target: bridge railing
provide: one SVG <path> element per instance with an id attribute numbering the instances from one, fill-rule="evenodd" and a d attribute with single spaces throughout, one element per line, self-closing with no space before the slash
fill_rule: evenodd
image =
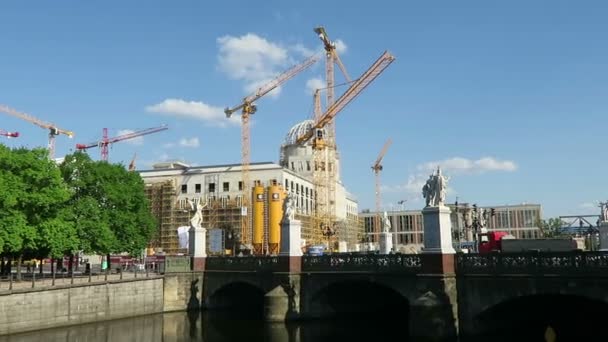
<path id="1" fill-rule="evenodd" d="M 302 272 L 308 272 L 312 271 L 317 272 L 333 272 L 337 271 L 346 272 L 385 272 L 408 273 L 414 274 L 422 272 L 422 263 L 420 255 L 393 254 L 389 255 L 365 254 L 327 254 L 329 255 L 316 256 L 304 255 L 302 261 Z"/>
<path id="2" fill-rule="evenodd" d="M 456 272 L 463 275 L 470 274 L 565 274 L 571 275 L 576 274 L 594 274 L 603 273 L 608 274 L 608 253 L 604 252 L 524 252 L 520 253 L 501 253 L 479 254 L 458 254 L 456 260 Z"/>
<path id="3" fill-rule="evenodd" d="M 278 256 L 255 256 L 235 257 L 213 256 L 211 257 L 207 257 L 206 262 L 205 269 L 209 271 L 275 271 L 279 269 L 280 265 L 280 261 Z"/>

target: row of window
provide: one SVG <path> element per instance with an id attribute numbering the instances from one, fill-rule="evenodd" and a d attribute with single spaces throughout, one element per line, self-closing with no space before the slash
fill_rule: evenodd
<path id="1" fill-rule="evenodd" d="M 216 183 L 208 183 L 207 188 L 207 192 L 210 193 L 215 193 L 216 191 Z M 222 191 L 225 192 L 229 192 L 230 190 L 230 182 L 223 182 L 222 185 Z M 194 185 L 194 193 L 201 193 L 202 191 L 202 184 L 198 183 Z M 188 192 L 188 184 L 182 184 L 181 187 L 181 193 L 183 194 L 187 194 Z M 241 191 L 243 190 L 243 182 L 239 180 L 238 185 L 238 190 Z"/>
<path id="2" fill-rule="evenodd" d="M 303 172 L 304 170 L 304 161 L 299 160 L 301 161 L 291 161 L 290 164 L 290 168 L 292 171 L 299 172 Z M 325 171 L 325 162 L 321 161 L 320 164 L 315 164 L 315 171 L 319 171 L 319 167 L 322 171 Z M 311 170 L 311 163 L 310 161 L 306 161 L 306 171 L 310 172 Z M 333 163 L 328 163 L 330 172 L 333 168 Z"/>

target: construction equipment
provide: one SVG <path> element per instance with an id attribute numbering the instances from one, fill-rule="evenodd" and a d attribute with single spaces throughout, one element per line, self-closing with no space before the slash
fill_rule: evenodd
<path id="1" fill-rule="evenodd" d="M 335 213 L 336 193 L 336 185 L 338 178 L 338 170 L 337 163 L 338 155 L 336 139 L 336 129 L 333 119 L 325 125 L 324 130 L 327 136 L 323 139 L 326 145 L 324 150 L 316 150 L 314 157 L 318 166 L 321 163 L 327 166 L 322 168 L 313 173 L 313 183 L 321 194 L 320 198 L 326 199 L 321 201 L 321 207 L 326 208 L 328 213 Z M 324 27 L 314 27 L 314 31 L 322 42 L 325 50 L 326 58 L 326 88 L 326 108 L 328 108 L 334 103 L 335 87 L 335 83 L 334 64 L 337 64 L 343 75 L 347 83 L 352 82 L 348 73 L 338 54 L 336 43 L 330 39 Z M 315 100 L 315 110 L 320 104 L 320 97 Z M 315 116 L 321 115 L 319 110 Z"/>
<path id="2" fill-rule="evenodd" d="M 128 170 L 131 171 L 135 171 L 136 167 L 135 163 L 137 155 L 137 153 L 135 152 L 133 157 L 130 163 L 129 162 Z"/>
<path id="3" fill-rule="evenodd" d="M 374 225 L 374 233 L 380 233 L 380 224 L 381 198 L 381 192 L 380 173 L 383 169 L 381 162 L 388 149 L 392 143 L 392 139 L 389 138 L 384 145 L 374 164 L 371 168 L 375 174 L 375 188 L 376 210 L 376 215 Z"/>
<path id="4" fill-rule="evenodd" d="M 53 124 L 45 122 L 28 114 L 21 112 L 4 105 L 0 105 L 0 111 L 4 112 L 8 114 L 19 118 L 34 124 L 42 128 L 49 130 L 49 139 L 48 144 L 49 154 L 49 158 L 54 158 L 55 146 L 55 136 L 62 134 L 72 138 L 74 134 L 72 131 L 65 130 L 60 128 Z"/>
<path id="5" fill-rule="evenodd" d="M 296 143 L 303 144 L 307 142 L 314 137 L 313 146 L 315 164 L 313 169 L 315 173 L 320 173 L 331 174 L 329 171 L 335 172 L 336 167 L 330 165 L 330 162 L 335 163 L 335 160 L 331 160 L 328 155 L 328 145 L 323 130 L 328 123 L 332 122 L 338 113 L 356 97 L 381 73 L 396 59 L 389 52 L 385 51 L 359 78 L 352 82 L 349 88 L 331 105 L 327 109 L 322 115 L 318 115 L 313 126 L 305 133 L 296 139 Z M 331 176 L 329 182 L 323 181 L 315 184 L 315 207 L 313 223 L 314 234 L 314 242 L 320 242 L 324 231 L 334 226 L 335 220 L 335 210 L 331 210 L 335 205 L 331 199 L 332 194 L 331 187 L 336 185 L 331 183 Z M 319 111 L 319 93 L 315 91 L 315 111 Z"/>
<path id="6" fill-rule="evenodd" d="M 250 156 L 250 136 L 249 117 L 257 111 L 257 106 L 253 103 L 282 84 L 318 61 L 318 56 L 314 55 L 302 62 L 294 66 L 266 84 L 258 88 L 256 92 L 244 98 L 240 104 L 232 108 L 227 108 L 223 111 L 229 119 L 235 111 L 241 110 L 241 118 L 242 122 L 241 129 L 242 178 L 242 192 L 243 190 L 242 204 L 241 241 L 242 244 L 247 245 L 251 244 L 251 235 L 249 231 L 249 215 L 248 211 L 250 202 L 250 192 L 251 186 L 249 178 Z"/>
<path id="7" fill-rule="evenodd" d="M 9 132 L 5 130 L 1 129 L 0 130 L 0 136 L 6 136 L 8 138 L 14 138 L 19 137 L 19 132 Z"/>
<path id="8" fill-rule="evenodd" d="M 86 144 L 76 144 L 76 150 L 84 150 L 95 147 L 101 147 L 101 158 L 104 162 L 108 160 L 108 146 L 114 143 L 154 133 L 168 129 L 167 125 L 163 125 L 159 127 L 150 128 L 126 134 L 110 138 L 108 136 L 108 129 L 103 127 L 103 135 L 102 140 Z"/>

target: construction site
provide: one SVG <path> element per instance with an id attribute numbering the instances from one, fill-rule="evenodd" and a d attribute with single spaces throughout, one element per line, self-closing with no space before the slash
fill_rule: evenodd
<path id="1" fill-rule="evenodd" d="M 169 254 L 186 253 L 185 249 L 179 243 L 178 228 L 189 226 L 190 203 L 200 203 L 205 206 L 203 210 L 203 226 L 209 230 L 221 229 L 222 254 L 250 253 L 255 254 L 278 254 L 280 244 L 280 223 L 283 216 L 283 202 L 288 193 L 294 200 L 295 218 L 302 222 L 302 248 L 313 245 L 324 245 L 331 250 L 352 251 L 366 238 L 363 223 L 358 217 L 358 202 L 346 189 L 340 178 L 340 164 L 335 125 L 335 117 L 396 59 L 389 53 L 384 51 L 358 78 L 351 78 L 336 49 L 336 44 L 331 40 L 324 27 L 317 27 L 313 30 L 323 44 L 323 52 L 312 56 L 285 71 L 234 106 L 224 110 L 227 117 L 239 111 L 241 115 L 241 163 L 227 165 L 193 166 L 178 162 L 156 163 L 151 170 L 138 171 L 144 180 L 152 210 L 159 223 L 158 237 L 151 243 L 151 249 Z M 280 143 L 279 163 L 250 161 L 250 117 L 258 111 L 255 102 L 325 57 L 325 86 L 315 91 L 313 97 L 313 116 L 286 130 L 285 140 Z M 336 79 L 334 69 L 337 64 L 342 76 L 341 84 L 349 86 L 341 95 L 336 94 Z M 376 162 L 374 171 L 378 174 L 380 161 Z"/>
<path id="2" fill-rule="evenodd" d="M 158 233 L 149 246 L 149 251 L 170 254 L 187 253 L 187 247 L 180 243 L 179 231 L 188 227 L 193 205 L 204 205 L 203 224 L 209 233 L 208 244 L 212 253 L 225 254 L 247 253 L 259 255 L 279 253 L 281 224 L 286 196 L 292 199 L 296 219 L 301 221 L 302 247 L 322 244 L 330 250 L 343 251 L 357 250 L 357 245 L 366 240 L 363 221 L 359 219 L 357 201 L 346 189 L 340 178 L 340 160 L 335 127 L 335 117 L 384 71 L 395 59 L 387 50 L 356 78 L 351 78 L 337 51 L 336 44 L 329 37 L 324 27 L 316 27 L 313 31 L 322 43 L 323 49 L 283 72 L 234 105 L 223 110 L 227 118 L 238 112 L 241 120 L 241 156 L 239 164 L 200 166 L 192 166 L 178 162 L 156 163 L 151 170 L 138 170 L 146 185 L 146 191 L 153 213 L 158 220 Z M 325 65 L 325 85 L 313 92 L 313 117 L 302 118 L 301 122 L 286 130 L 285 138 L 280 144 L 279 162 L 250 162 L 250 117 L 257 112 L 257 101 L 324 58 Z M 110 137 L 107 128 L 103 128 L 101 138 L 95 141 L 75 144 L 75 151 L 85 151 L 99 146 L 102 161 L 108 161 L 109 148 L 112 144 L 167 130 L 167 126 L 163 125 Z M 55 136 L 73 137 L 73 132 L 1 104 L 0 111 L 26 121 L 48 131 L 49 158 L 54 159 Z M 388 144 L 372 167 L 376 175 L 376 204 L 380 206 L 380 181 L 381 161 Z M 0 130 L 0 134 L 9 138 L 18 138 L 20 133 Z M 136 154 L 127 168 L 135 172 Z M 335 66 L 340 70 L 341 79 L 336 83 Z M 339 85 L 346 89 L 342 94 L 335 94 Z"/>

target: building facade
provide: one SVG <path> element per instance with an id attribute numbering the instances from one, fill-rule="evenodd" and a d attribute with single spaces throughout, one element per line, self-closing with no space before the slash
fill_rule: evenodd
<path id="1" fill-rule="evenodd" d="M 205 227 L 210 229 L 219 228 L 226 231 L 227 240 L 239 239 L 241 223 L 243 190 L 241 164 L 202 166 L 192 167 L 183 163 L 169 162 L 155 164 L 153 169 L 138 171 L 146 185 L 146 191 L 151 204 L 152 211 L 159 221 L 159 233 L 152 247 L 160 248 L 167 253 L 179 253 L 185 251 L 178 246 L 178 227 L 188 226 L 190 214 L 188 201 L 208 203 L 203 213 Z M 312 241 L 313 232 L 309 222 L 315 204 L 313 186 L 310 180 L 292 171 L 271 162 L 262 162 L 250 164 L 250 177 L 253 183 L 258 183 L 265 186 L 280 185 L 284 193 L 291 193 L 294 199 L 296 218 L 302 221 L 302 237 L 305 243 L 320 243 L 324 241 Z M 339 219 L 344 222 L 346 227 L 352 228 L 357 219 L 357 202 L 346 197 L 343 201 L 345 207 Z M 342 240 L 352 243 L 356 243 L 357 235 L 348 228 L 337 233 L 333 240 Z M 235 241 L 226 241 L 227 246 L 235 245 Z M 245 250 L 251 246 L 241 246 Z M 251 215 L 249 215 L 251 228 Z"/>
<path id="2" fill-rule="evenodd" d="M 494 208 L 494 216 L 489 216 L 485 227 L 486 231 L 505 231 L 517 238 L 537 238 L 542 235 L 538 223 L 542 215 L 542 209 L 540 204 L 520 204 L 489 207 L 477 207 L 490 214 Z M 424 239 L 422 210 L 403 210 L 399 211 L 386 211 L 394 233 L 393 244 L 397 246 L 396 250 L 400 249 L 405 252 L 419 251 L 422 247 Z M 475 241 L 473 228 L 465 226 L 462 213 L 468 204 L 445 204 L 452 210 L 451 215 L 453 237 L 454 243 Z M 382 231 L 382 229 L 375 230 L 374 224 L 383 220 L 376 220 L 378 213 L 367 210 L 359 213 L 364 222 L 365 238 L 368 242 L 377 243 L 378 237 L 375 231 Z"/>

